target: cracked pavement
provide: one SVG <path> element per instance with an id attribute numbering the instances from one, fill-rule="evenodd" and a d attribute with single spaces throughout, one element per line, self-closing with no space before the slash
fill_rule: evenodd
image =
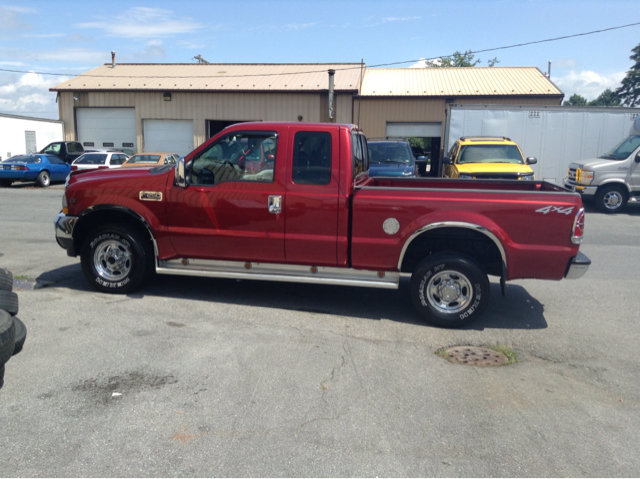
<path id="1" fill-rule="evenodd" d="M 443 330 L 423 324 L 412 309 L 406 283 L 399 291 L 161 276 L 141 291 L 124 297 L 97 293 L 83 278 L 78 259 L 70 258 L 55 242 L 52 222 L 60 207 L 61 187 L 45 189 L 0 188 L 0 264 L 21 278 L 19 316 L 29 328 L 24 351 L 7 362 L 4 388 L 0 392 L 0 470 L 5 477 L 48 476 L 315 476 L 319 477 L 520 476 L 639 476 L 640 385 L 638 300 L 640 259 L 640 209 L 636 205 L 620 216 L 606 216 L 588 208 L 584 252 L 594 262 L 586 276 L 574 282 L 516 281 L 508 284 L 506 298 L 501 297 L 498 282 L 493 278 L 490 304 L 482 318 L 465 330 Z M 441 347 L 508 345 L 517 352 L 519 362 L 509 366 L 482 368 L 452 364 L 433 354 Z"/>

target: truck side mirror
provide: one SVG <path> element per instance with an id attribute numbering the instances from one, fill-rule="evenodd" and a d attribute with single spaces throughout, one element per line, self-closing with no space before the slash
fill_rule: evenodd
<path id="1" fill-rule="evenodd" d="M 637 163 L 640 163 L 640 152 L 638 152 L 638 154 L 636 156 L 634 161 Z"/>
<path id="2" fill-rule="evenodd" d="M 537 163 L 537 159 L 534 157 L 528 157 L 526 160 L 526 164 L 528 165 L 532 165 Z"/>
<path id="3" fill-rule="evenodd" d="M 453 165 L 454 163 L 452 158 L 448 157 L 443 157 L 442 160 L 442 164 L 444 164 Z"/>
<path id="4" fill-rule="evenodd" d="M 180 157 L 176 163 L 175 170 L 175 177 L 174 181 L 176 186 L 186 188 L 187 185 L 185 171 L 185 164 L 184 157 Z"/>

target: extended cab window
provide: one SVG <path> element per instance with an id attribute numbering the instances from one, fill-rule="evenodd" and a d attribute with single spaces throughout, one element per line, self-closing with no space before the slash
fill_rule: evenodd
<path id="1" fill-rule="evenodd" d="M 61 150 L 61 144 L 59 143 L 55 143 L 50 145 L 43 150 L 43 153 L 48 154 L 52 154 L 57 155 Z"/>
<path id="2" fill-rule="evenodd" d="M 320 132 L 302 131 L 296 133 L 294 139 L 293 164 L 292 181 L 297 184 L 324 185 L 330 184 L 331 179 L 331 134 L 327 132 Z"/>
<path id="3" fill-rule="evenodd" d="M 248 181 L 273 182 L 277 143 L 277 135 L 273 133 L 257 133 L 232 133 L 220 139 L 192 160 L 191 167 L 191 183 L 195 185 L 215 185 L 227 181 Z"/>
<path id="4" fill-rule="evenodd" d="M 353 169 L 353 178 L 369 170 L 369 166 L 368 147 L 364 136 L 355 132 L 352 132 L 352 147 Z"/>

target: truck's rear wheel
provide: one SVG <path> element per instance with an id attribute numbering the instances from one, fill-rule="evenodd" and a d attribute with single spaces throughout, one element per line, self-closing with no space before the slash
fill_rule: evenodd
<path id="1" fill-rule="evenodd" d="M 595 199 L 596 206 L 601 212 L 610 214 L 611 213 L 617 213 L 623 210 L 626 205 L 628 197 L 627 191 L 623 186 L 617 185 L 609 185 L 601 188 L 596 192 Z"/>
<path id="2" fill-rule="evenodd" d="M 437 253 L 430 256 L 422 262 L 414 272 L 411 279 L 411 290 L 413 304 L 419 314 L 429 322 L 443 327 L 460 327 L 474 320 L 481 315 L 488 303 L 490 286 L 487 276 L 475 262 L 468 258 L 452 253 Z"/>
<path id="3" fill-rule="evenodd" d="M 149 241 L 145 241 L 139 233 L 133 229 L 126 226 L 109 225 L 94 230 L 86 239 L 82 248 L 81 261 L 84 274 L 91 284 L 100 291 L 111 293 L 122 294 L 130 293 L 141 286 L 148 275 L 153 255 L 151 250 Z"/>

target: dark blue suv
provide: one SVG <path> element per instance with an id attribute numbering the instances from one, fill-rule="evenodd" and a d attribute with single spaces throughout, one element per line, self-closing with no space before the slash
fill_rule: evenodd
<path id="1" fill-rule="evenodd" d="M 404 177 L 412 177 L 417 176 L 417 168 L 414 156 L 409 142 L 405 139 L 385 139 L 381 140 L 375 139 L 367 141 L 370 161 L 369 172 L 369 176 Z"/>

